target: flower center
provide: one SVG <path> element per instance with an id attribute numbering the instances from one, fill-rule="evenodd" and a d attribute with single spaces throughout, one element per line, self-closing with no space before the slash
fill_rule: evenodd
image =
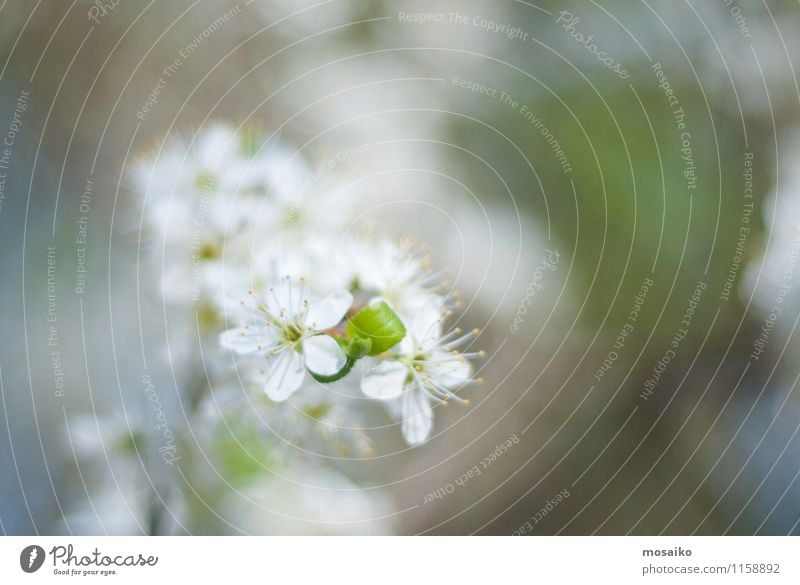
<path id="1" fill-rule="evenodd" d="M 196 178 L 195 186 L 200 189 L 211 189 L 215 183 L 215 179 L 213 174 L 209 171 L 205 171 L 199 173 Z"/>
<path id="2" fill-rule="evenodd" d="M 296 324 L 287 324 L 284 328 L 283 334 L 285 339 L 290 342 L 293 343 L 299 340 L 302 336 L 302 330 L 300 326 Z"/>
<path id="3" fill-rule="evenodd" d="M 218 257 L 218 251 L 217 247 L 214 243 L 210 242 L 204 242 L 200 247 L 198 251 L 198 255 L 199 259 L 204 260 L 209 260 L 214 259 Z"/>

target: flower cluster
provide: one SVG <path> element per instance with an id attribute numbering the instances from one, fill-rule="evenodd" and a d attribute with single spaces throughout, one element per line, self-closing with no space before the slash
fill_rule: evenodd
<path id="1" fill-rule="evenodd" d="M 408 240 L 397 242 L 372 227 L 354 222 L 356 205 L 322 173 L 313 171 L 299 154 L 274 140 L 261 141 L 254 133 L 218 123 L 200 132 L 191 143 L 168 146 L 156 159 L 136 167 L 137 186 L 146 193 L 146 223 L 163 247 L 162 286 L 166 302 L 202 307 L 206 329 L 225 350 L 221 359 L 231 360 L 240 379 L 259 385 L 273 402 L 283 402 L 297 392 L 317 392 L 328 384 L 345 382 L 369 398 L 385 402 L 389 412 L 401 420 L 404 439 L 411 445 L 423 442 L 432 434 L 433 405 L 451 400 L 465 402 L 456 391 L 477 381 L 471 359 L 483 354 L 467 350 L 478 331 L 446 330 L 445 323 L 455 306 L 443 289 L 442 273 L 431 270 L 429 259 Z"/>

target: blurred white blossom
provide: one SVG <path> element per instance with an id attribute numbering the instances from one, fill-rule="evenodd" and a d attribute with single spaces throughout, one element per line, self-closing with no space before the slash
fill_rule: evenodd
<path id="1" fill-rule="evenodd" d="M 443 324 L 456 307 L 444 287 L 443 271 L 433 269 L 430 255 L 408 237 L 398 241 L 384 234 L 389 232 L 358 217 L 355 194 L 337 185 L 334 166 L 314 172 L 301 154 L 273 137 L 266 139 L 254 130 L 214 122 L 189 140 L 170 140 L 151 158 L 140 159 L 132 172 L 133 186 L 142 195 L 144 239 L 170 322 L 170 343 L 191 349 L 168 352 L 174 372 L 176 359 L 188 373 L 178 390 L 181 420 L 174 439 L 187 453 L 180 461 L 181 475 L 192 480 L 191 495 L 162 472 L 170 466 L 152 464 L 160 436 L 144 422 L 102 444 L 116 453 L 115 460 L 130 462 L 125 487 L 141 486 L 141 494 L 131 494 L 133 525 L 120 527 L 121 532 L 166 531 L 171 510 L 159 497 L 170 493 L 170 506 L 183 512 L 197 496 L 231 514 L 229 525 L 250 533 L 390 533 L 392 506 L 379 488 L 362 490 L 334 468 L 338 458 L 363 457 L 374 449 L 361 417 L 365 406 L 375 400 L 401 419 L 404 439 L 414 446 L 431 436 L 434 404 L 451 399 L 467 403 L 456 392 L 474 382 L 472 360 L 483 353 L 457 351 L 476 334 L 445 333 Z M 205 452 L 205 464 L 190 451 L 199 444 Z M 136 463 L 141 453 L 149 454 L 138 470 Z M 241 514 L 242 497 L 248 503 L 246 515 Z M 149 482 L 152 467 L 159 481 Z"/>

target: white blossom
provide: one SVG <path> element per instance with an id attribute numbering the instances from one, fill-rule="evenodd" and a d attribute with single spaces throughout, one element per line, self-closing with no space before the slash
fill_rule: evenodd
<path id="1" fill-rule="evenodd" d="M 274 287 L 270 287 L 264 297 L 257 300 L 255 311 L 251 312 L 249 322 L 239 327 L 227 330 L 220 335 L 220 343 L 227 348 L 241 354 L 257 353 L 264 357 L 269 371 L 264 390 L 269 397 L 277 401 L 285 400 L 304 382 L 306 370 L 322 376 L 332 376 L 344 368 L 347 357 L 335 338 L 322 332 L 337 325 L 342 319 L 352 303 L 352 295 L 344 290 L 336 291 L 318 301 L 308 298 L 304 280 L 297 283 L 286 277 Z"/>
<path id="2" fill-rule="evenodd" d="M 425 441 L 430 435 L 433 423 L 433 403 L 446 403 L 450 399 L 460 402 L 467 402 L 455 394 L 456 390 L 477 380 L 473 380 L 473 370 L 468 358 L 483 356 L 482 352 L 460 353 L 455 349 L 477 336 L 477 329 L 465 334 L 458 328 L 442 336 L 442 317 L 430 303 L 427 308 L 422 308 L 412 321 L 407 335 L 390 357 L 379 362 L 362 377 L 361 388 L 366 396 L 381 400 L 398 400 L 401 404 L 403 436 L 409 444 L 415 445 Z"/>

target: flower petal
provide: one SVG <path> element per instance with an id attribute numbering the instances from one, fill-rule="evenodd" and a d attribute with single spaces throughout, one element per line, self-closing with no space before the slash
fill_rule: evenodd
<path id="1" fill-rule="evenodd" d="M 335 374 L 344 368 L 347 360 L 345 353 L 339 345 L 332 337 L 325 335 L 317 335 L 303 340 L 303 352 L 306 366 L 311 372 L 324 376 L 330 376 Z"/>
<path id="2" fill-rule="evenodd" d="M 447 388 L 456 388 L 462 386 L 470 381 L 473 372 L 471 364 L 459 354 L 449 354 L 443 351 L 437 351 L 432 354 L 431 364 L 427 367 L 428 373 L 434 380 L 438 384 Z"/>
<path id="3" fill-rule="evenodd" d="M 421 388 L 417 388 L 412 391 L 407 392 L 404 398 L 403 411 L 402 433 L 407 443 L 414 445 L 424 442 L 428 437 L 432 429 L 433 413 L 429 398 L 425 392 Z"/>
<path id="4" fill-rule="evenodd" d="M 305 376 L 305 370 L 303 366 L 303 360 L 300 354 L 292 349 L 286 349 L 278 356 L 269 361 L 269 376 L 264 386 L 265 393 L 274 401 L 282 401 L 287 399 L 301 384 Z"/>
<path id="5" fill-rule="evenodd" d="M 305 319 L 305 324 L 317 330 L 325 330 L 338 324 L 352 304 L 353 298 L 351 294 L 345 290 L 339 290 L 311 304 L 309 311 Z"/>
<path id="6" fill-rule="evenodd" d="M 289 278 L 283 275 L 274 286 L 269 287 L 264 297 L 265 304 L 268 310 L 271 314 L 276 316 L 284 314 L 289 317 L 293 317 L 299 314 L 303 308 L 303 286 Z"/>
<path id="7" fill-rule="evenodd" d="M 225 124 L 219 123 L 214 123 L 205 128 L 196 140 L 197 156 L 200 160 L 202 165 L 208 168 L 213 169 L 218 168 L 220 161 L 225 157 L 229 159 L 237 155 L 237 151 L 238 143 L 236 139 L 236 132 L 234 128 Z"/>
<path id="8" fill-rule="evenodd" d="M 408 372 L 407 367 L 396 361 L 388 360 L 381 362 L 375 367 L 366 372 L 361 381 L 361 390 L 368 397 L 381 400 L 386 400 L 395 398 L 402 394 Z"/>
<path id="9" fill-rule="evenodd" d="M 220 334 L 219 341 L 222 346 L 226 348 L 241 354 L 253 353 L 266 350 L 274 345 L 275 339 L 271 332 L 268 328 L 260 327 L 241 327 L 228 330 Z"/>
<path id="10" fill-rule="evenodd" d="M 410 331 L 416 343 L 423 348 L 427 348 L 432 347 L 441 336 L 441 324 L 443 313 L 442 308 L 432 298 L 414 308 L 414 315 L 411 321 Z"/>

